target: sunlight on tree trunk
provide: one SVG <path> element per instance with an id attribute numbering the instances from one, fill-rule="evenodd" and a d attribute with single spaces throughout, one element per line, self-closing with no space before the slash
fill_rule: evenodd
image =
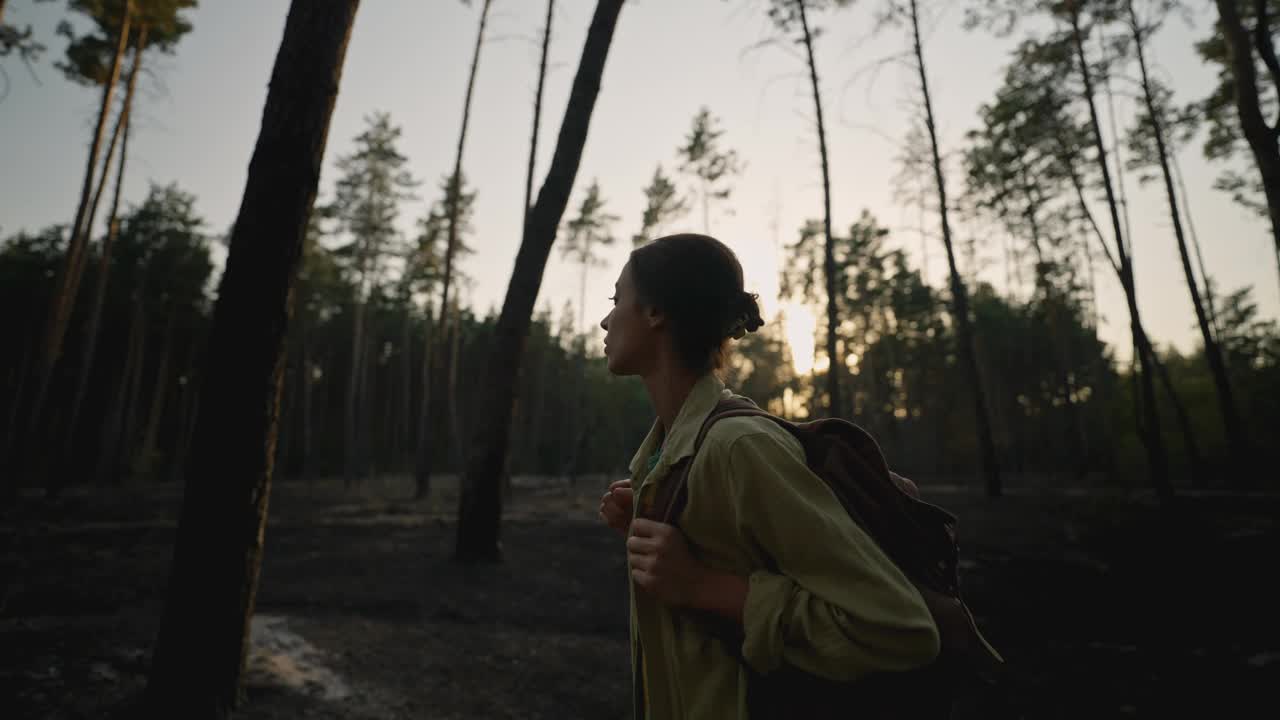
<path id="1" fill-rule="evenodd" d="M 35 395 L 27 415 L 29 431 L 39 438 L 43 420 L 44 408 L 53 372 L 60 355 L 68 321 L 74 307 L 79 278 L 77 271 L 83 268 L 81 257 L 92 229 L 84 227 L 93 188 L 93 182 L 104 132 L 110 112 L 112 99 L 127 45 L 132 14 L 132 3 L 126 6 L 118 35 L 116 48 L 107 79 L 103 86 L 97 120 L 91 140 L 78 204 L 73 222 L 69 230 L 68 243 L 50 301 L 45 333 L 34 385 Z"/>
<path id="2" fill-rule="evenodd" d="M 108 218 L 108 230 L 100 249 L 96 283 L 92 306 L 85 331 L 71 412 L 65 433 L 64 456 L 70 457 L 74 448 L 76 430 L 96 351 L 98 335 L 111 264 L 111 253 L 118 231 L 119 204 L 125 168 L 133 102 L 146 39 L 147 28 L 143 24 L 135 45 L 133 62 L 127 83 L 125 96 L 103 166 L 103 171 L 92 203 L 87 235 L 91 236 L 94 216 L 107 179 L 107 175 L 118 137 L 121 149 L 115 180 L 112 203 Z"/>

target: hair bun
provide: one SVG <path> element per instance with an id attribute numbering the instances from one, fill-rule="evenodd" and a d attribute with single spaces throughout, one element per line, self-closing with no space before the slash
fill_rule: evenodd
<path id="1" fill-rule="evenodd" d="M 761 316 L 758 304 L 758 295 L 754 293 L 742 292 L 739 299 L 737 313 L 730 334 L 735 339 L 740 339 L 746 332 L 754 332 L 763 326 L 764 322 Z"/>

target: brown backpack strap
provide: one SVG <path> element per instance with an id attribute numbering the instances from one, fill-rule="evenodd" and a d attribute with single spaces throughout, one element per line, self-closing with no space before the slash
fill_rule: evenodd
<path id="1" fill-rule="evenodd" d="M 687 482 L 692 463 L 711 428 L 718 421 L 732 417 L 749 416 L 764 416 L 776 421 L 785 422 L 760 408 L 748 399 L 734 397 L 722 400 L 716 405 L 701 426 L 695 440 L 693 454 L 680 460 L 671 470 L 670 480 L 666 485 L 666 490 L 655 501 L 655 507 L 662 508 L 660 518 L 662 522 L 674 525 L 687 504 L 688 496 Z"/>

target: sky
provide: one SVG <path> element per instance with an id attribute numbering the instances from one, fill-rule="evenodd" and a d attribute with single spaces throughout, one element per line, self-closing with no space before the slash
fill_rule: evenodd
<path id="1" fill-rule="evenodd" d="M 694 115 L 704 105 L 719 119 L 724 141 L 746 162 L 727 203 L 712 215 L 710 232 L 739 252 L 749 290 L 760 293 L 767 318 L 783 307 L 777 300 L 780 245 L 794 240 L 804 220 L 822 215 L 822 187 L 812 100 L 803 59 L 791 48 L 760 45 L 773 35 L 762 0 L 631 0 L 621 12 L 568 214 L 576 207 L 591 180 L 598 179 L 609 211 L 619 216 L 617 242 L 588 277 L 586 316 L 590 325 L 604 315 L 644 207 L 642 191 L 659 163 L 670 173 Z M 190 15 L 194 29 L 169 56 L 152 55 L 137 104 L 124 199 L 140 203 L 150 183 L 174 183 L 193 194 L 210 233 L 226 233 L 237 212 L 288 5 L 284 0 L 204 0 Z M 328 139 L 320 197 L 332 194 L 336 158 L 350 151 L 370 112 L 386 111 L 403 132 L 400 148 L 420 185 L 417 200 L 404 203 L 400 224 L 410 234 L 452 166 L 480 7 L 451 0 L 364 0 L 356 17 Z M 945 256 L 939 235 L 921 232 L 921 209 L 896 198 L 894 178 L 917 87 L 913 66 L 887 60 L 910 49 L 903 29 L 872 30 L 879 3 L 864 1 L 845 11 L 820 14 L 817 53 L 831 166 L 833 229 L 844 231 L 865 207 L 892 230 L 889 246 L 904 248 L 937 288 L 945 285 Z M 463 167 L 477 194 L 472 245 L 478 251 L 461 266 L 475 281 L 462 297 L 481 312 L 501 305 L 518 245 L 544 3 L 536 0 L 494 0 L 479 68 Z M 78 195 L 100 91 L 68 83 L 53 66 L 67 45 L 53 30 L 67 15 L 65 4 L 11 0 L 5 21 L 31 27 L 49 49 L 30 72 L 11 56 L 0 67 L 0 236 L 71 221 Z M 962 28 L 962 4 L 926 1 L 923 40 L 942 152 L 951 160 L 950 196 L 962 191 L 958 170 L 965 132 L 978 126 L 977 108 L 995 95 L 1013 41 Z M 1211 187 L 1222 166 L 1204 161 L 1197 140 L 1179 156 L 1208 271 L 1223 290 L 1250 285 L 1265 317 L 1280 316 L 1280 277 L 1266 224 Z M 1161 183 L 1143 185 L 1128 177 L 1139 303 L 1148 332 L 1158 343 L 1189 352 L 1199 340 Z M 594 4 L 588 0 L 559 0 L 556 11 L 535 182 L 545 176 Z M 1192 45 L 1211 23 L 1211 4 L 1191 12 L 1190 23 L 1172 19 L 1152 44 L 1155 73 L 1174 87 L 1177 103 L 1206 96 L 1215 74 L 1197 58 Z M 1116 277 L 1100 261 L 1095 270 L 1104 338 L 1128 358 L 1127 312 Z M 578 302 L 580 270 L 552 252 L 538 303 L 558 317 L 566 301 Z M 989 228 L 959 224 L 959 238 L 977 237 L 979 276 L 1005 290 L 1004 240 Z M 813 315 L 801 307 L 787 304 L 788 331 L 801 371 L 809 367 Z M 1132 86 L 1117 82 L 1117 122 L 1126 127 L 1132 116 Z M 700 213 L 694 212 L 668 230 L 704 231 Z"/>

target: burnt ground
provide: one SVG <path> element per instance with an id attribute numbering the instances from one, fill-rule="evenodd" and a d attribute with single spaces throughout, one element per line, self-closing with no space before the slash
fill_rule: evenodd
<path id="1" fill-rule="evenodd" d="M 239 718 L 623 718 L 629 715 L 629 678 L 626 637 L 626 578 L 620 541 L 594 519 L 604 477 L 580 481 L 578 492 L 552 486 L 517 487 L 503 526 L 505 564 L 467 568 L 450 562 L 456 494 L 445 485 L 427 502 L 410 502 L 408 480 L 375 482 L 345 493 L 337 483 L 277 483 L 273 494 L 245 702 Z M 933 487 L 924 481 L 925 496 L 960 515 L 965 593 L 987 635 L 1010 662 L 1002 688 L 969 701 L 957 715 L 967 718 L 1053 718 L 1278 716 L 1280 705 L 1280 600 L 1275 583 L 1280 496 L 1215 495 L 1188 499 L 1177 512 L 1162 511 L 1141 493 L 1017 493 L 992 501 L 968 491 Z M 0 515 L 0 718 L 17 719 L 121 717 L 145 682 L 151 644 L 158 628 L 179 500 L 176 487 L 70 493 L 55 502 L 27 493 Z"/>

